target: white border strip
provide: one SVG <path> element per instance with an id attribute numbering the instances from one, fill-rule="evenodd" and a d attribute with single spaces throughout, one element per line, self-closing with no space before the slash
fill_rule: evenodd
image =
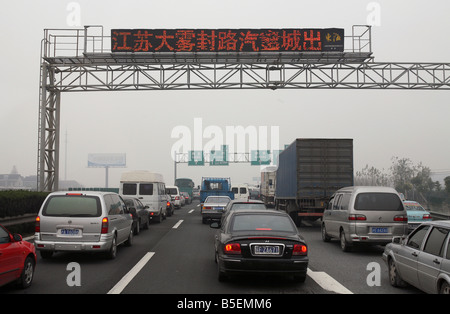
<path id="1" fill-rule="evenodd" d="M 109 294 L 120 294 L 125 288 L 140 271 L 147 263 L 153 256 L 156 252 L 147 252 L 141 260 L 123 277 L 108 293 Z"/>
<path id="2" fill-rule="evenodd" d="M 322 272 L 317 272 L 311 271 L 308 267 L 307 271 L 307 275 L 312 279 L 324 289 L 328 291 L 330 291 L 341 294 L 353 294 L 353 293 L 342 285 L 332 277 L 327 274 L 328 273 Z"/>

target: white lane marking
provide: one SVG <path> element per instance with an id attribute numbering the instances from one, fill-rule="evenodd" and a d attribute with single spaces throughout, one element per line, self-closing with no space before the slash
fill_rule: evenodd
<path id="1" fill-rule="evenodd" d="M 176 229 L 180 226 L 183 221 L 184 220 L 180 220 L 171 228 Z"/>
<path id="2" fill-rule="evenodd" d="M 341 294 L 353 294 L 353 293 L 342 285 L 332 277 L 327 274 L 328 273 L 322 272 L 318 272 L 311 271 L 308 267 L 307 271 L 307 275 L 323 288 L 323 289 Z"/>
<path id="3" fill-rule="evenodd" d="M 194 210 L 195 209 L 192 209 L 187 213 L 191 214 Z"/>
<path id="4" fill-rule="evenodd" d="M 200 207 L 201 204 L 198 204 L 197 207 Z"/>
<path id="5" fill-rule="evenodd" d="M 147 263 L 153 256 L 156 252 L 147 252 L 141 260 L 123 277 L 108 293 L 109 294 L 120 294 L 131 281 L 140 271 Z"/>

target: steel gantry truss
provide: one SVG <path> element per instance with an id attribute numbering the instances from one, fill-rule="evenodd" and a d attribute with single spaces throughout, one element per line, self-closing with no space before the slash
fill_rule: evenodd
<path id="1" fill-rule="evenodd" d="M 103 34 L 103 26 L 87 26 L 82 29 L 45 29 L 41 47 L 41 68 L 39 110 L 38 161 L 38 190 L 49 191 L 58 190 L 59 162 L 59 110 L 62 92 L 153 90 L 237 89 L 367 89 L 450 90 L 450 63 L 402 63 L 374 62 L 371 44 L 371 30 L 369 26 L 353 26 L 351 34 L 345 38 L 345 47 L 350 47 L 343 52 L 237 53 L 111 53 L 110 37 Z"/>

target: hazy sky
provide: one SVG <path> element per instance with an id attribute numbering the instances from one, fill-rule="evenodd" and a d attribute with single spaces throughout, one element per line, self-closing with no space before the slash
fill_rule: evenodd
<path id="1" fill-rule="evenodd" d="M 296 138 L 354 138 L 354 170 L 360 170 L 366 165 L 388 170 L 393 156 L 410 158 L 414 163 L 420 162 L 434 170 L 450 170 L 450 91 L 350 90 L 267 90 L 221 90 L 63 93 L 61 99 L 61 180 L 66 172 L 65 135 L 67 131 L 67 178 L 75 180 L 86 186 L 104 186 L 104 169 L 87 168 L 87 158 L 89 153 L 127 153 L 127 169 L 110 169 L 110 187 L 118 186 L 120 175 L 123 171 L 142 169 L 162 173 L 168 184 L 173 184 L 173 163 L 171 149 L 178 139 L 170 137 L 174 128 L 185 126 L 194 134 L 194 118 L 202 118 L 203 129 L 209 126 L 219 127 L 225 133 L 226 126 L 278 127 L 280 147 L 290 143 Z M 103 25 L 106 33 L 115 28 L 318 28 L 339 27 L 350 33 L 352 25 L 374 22 L 372 46 L 376 62 L 450 62 L 450 2 L 441 0 L 419 1 L 389 0 L 367 1 L 363 0 L 321 1 L 279 0 L 199 0 L 155 1 L 147 0 L 109 1 L 15 0 L 3 5 L 0 13 L 2 70 L 1 83 L 0 138 L 1 152 L 0 173 L 9 173 L 14 165 L 22 175 L 36 175 L 40 47 L 45 28 L 72 28 L 79 18 L 80 27 L 87 25 Z M 193 177 L 197 184 L 202 176 L 230 176 L 233 182 L 252 182 L 252 177 L 259 177 L 259 167 L 241 164 L 224 167 L 190 167 L 182 163 L 178 168 L 178 177 Z"/>

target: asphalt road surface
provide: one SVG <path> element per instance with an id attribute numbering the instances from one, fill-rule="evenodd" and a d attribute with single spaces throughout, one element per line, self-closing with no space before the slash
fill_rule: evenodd
<path id="1" fill-rule="evenodd" d="M 208 294 L 232 295 L 308 294 L 335 294 L 339 293 L 372 294 L 408 294 L 421 292 L 414 288 L 399 289 L 391 287 L 388 280 L 387 268 L 381 258 L 383 247 L 379 246 L 358 249 L 349 253 L 342 252 L 337 241 L 325 243 L 321 240 L 319 223 L 306 224 L 298 228 L 307 241 L 310 261 L 307 280 L 302 284 L 288 278 L 267 276 L 244 276 L 223 282 L 217 281 L 217 269 L 214 259 L 214 235 L 216 230 L 203 223 L 197 201 L 180 209 L 161 223 L 151 223 L 149 230 L 141 230 L 140 234 L 134 237 L 134 242 L 132 247 L 119 246 L 117 259 L 108 260 L 96 255 L 72 253 L 57 253 L 50 259 L 42 260 L 39 253 L 33 285 L 24 291 L 11 286 L 0 287 L 1 294 L 105 294 L 109 293 L 134 294 L 152 294 L 203 295 Z"/>

